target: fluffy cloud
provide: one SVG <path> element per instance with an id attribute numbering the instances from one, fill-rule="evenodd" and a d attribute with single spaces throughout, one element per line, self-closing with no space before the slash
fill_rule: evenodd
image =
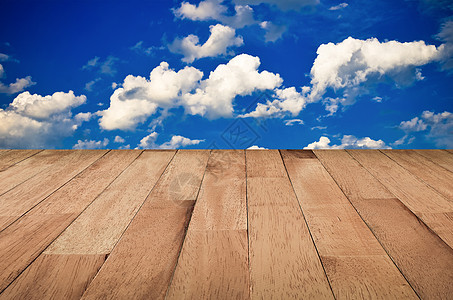
<path id="1" fill-rule="evenodd" d="M 120 143 L 121 144 L 125 142 L 125 139 L 120 136 L 115 136 L 114 142 L 116 143 Z"/>
<path id="2" fill-rule="evenodd" d="M 260 23 L 260 27 L 266 30 L 265 37 L 265 41 L 268 42 L 274 42 L 281 38 L 283 34 L 286 30 L 286 26 L 282 25 L 277 25 L 271 22 L 267 21 L 264 21 Z"/>
<path id="3" fill-rule="evenodd" d="M 426 139 L 433 141 L 436 146 L 439 147 L 453 148 L 453 113 L 447 112 L 437 113 L 430 111 L 424 111 L 419 117 L 415 117 L 408 121 L 404 121 L 400 123 L 399 128 L 405 131 L 406 135 L 394 143 L 396 145 L 408 144 L 416 138 L 410 134 L 417 132 L 421 132 Z"/>
<path id="4" fill-rule="evenodd" d="M 366 40 L 361 40 L 350 37 L 338 44 L 330 43 L 321 45 L 317 51 L 317 57 L 314 62 L 311 72 L 311 78 L 312 90 L 310 94 L 311 101 L 319 100 L 326 92 L 328 88 L 338 91 L 343 91 L 343 98 L 353 101 L 353 97 L 357 95 L 357 91 L 363 83 L 372 81 L 377 82 L 381 81 L 387 77 L 401 85 L 406 85 L 411 83 L 417 79 L 416 67 L 421 66 L 439 59 L 440 52 L 439 49 L 432 45 L 427 45 L 422 41 L 403 43 L 392 41 L 380 43 L 377 39 L 373 38 Z"/>
<path id="5" fill-rule="evenodd" d="M 290 119 L 292 120 L 287 120 L 283 123 L 287 126 L 292 126 L 296 124 L 303 125 L 304 123 L 304 121 L 300 119 Z"/>
<path id="6" fill-rule="evenodd" d="M 115 90 L 110 99 L 110 107 L 106 110 L 98 112 L 100 116 L 100 126 L 104 129 L 110 130 L 117 129 L 134 129 L 139 123 L 143 123 L 160 108 L 167 110 L 173 107 L 183 106 L 188 114 L 204 116 L 208 118 L 231 117 L 233 113 L 233 102 L 236 96 L 242 96 L 249 95 L 255 91 L 273 89 L 283 83 L 280 76 L 267 71 L 258 72 L 260 61 L 258 57 L 242 54 L 233 58 L 226 64 L 222 64 L 212 71 L 207 79 L 201 80 L 204 74 L 194 67 L 187 67 L 177 72 L 169 68 L 168 63 L 163 62 L 151 72 L 149 80 L 143 77 L 130 75 L 126 77 L 121 87 Z"/>
<path id="7" fill-rule="evenodd" d="M 47 96 L 33 95 L 28 92 L 24 92 L 17 96 L 7 109 L 0 109 L 0 148 L 22 148 L 26 147 L 43 148 L 49 145 L 57 142 L 63 137 L 71 135 L 82 122 L 90 118 L 91 114 L 83 113 L 73 116 L 71 110 L 76 107 L 86 102 L 86 96 L 75 96 L 73 92 L 69 91 L 69 93 L 59 92 Z"/>
<path id="8" fill-rule="evenodd" d="M 101 141 L 89 140 L 78 140 L 77 145 L 76 143 L 73 147 L 73 149 L 99 149 L 104 148 L 109 144 L 109 140 L 107 138 L 103 138 L 105 139 Z"/>
<path id="9" fill-rule="evenodd" d="M 386 145 L 384 141 L 380 140 L 374 140 L 368 137 L 365 137 L 360 139 L 352 135 L 344 135 L 341 141 L 341 145 L 330 145 L 330 139 L 324 136 L 320 137 L 319 141 L 308 144 L 304 149 L 390 149 L 390 147 Z"/>
<path id="10" fill-rule="evenodd" d="M 273 101 L 269 101 L 269 100 L 265 103 L 258 103 L 255 110 L 246 114 L 240 116 L 243 117 L 252 117 L 256 118 L 265 117 L 284 117 L 285 115 L 290 114 L 293 116 L 297 116 L 300 112 L 306 106 L 307 102 L 306 94 L 308 93 L 309 89 L 308 87 L 303 87 L 301 93 L 297 92 L 297 90 L 293 87 L 283 89 L 274 89 L 274 95 L 275 99 Z"/>
<path id="11" fill-rule="evenodd" d="M 257 5 L 263 3 L 265 3 L 271 5 L 276 5 L 279 9 L 284 10 L 300 10 L 301 8 L 308 7 L 312 7 L 317 5 L 321 2 L 318 0 L 233 0 L 234 3 L 241 5 Z"/>
<path id="12" fill-rule="evenodd" d="M 222 4 L 223 0 L 205 0 L 196 5 L 186 2 L 182 2 L 179 8 L 174 9 L 175 16 L 182 19 L 189 19 L 195 21 L 201 21 L 214 20 L 234 28 L 240 28 L 257 23 L 253 16 L 253 10 L 250 6 L 244 5 L 235 5 L 235 14 L 230 16 L 228 13 L 228 7 Z"/>
<path id="13" fill-rule="evenodd" d="M 137 148 L 148 149 L 157 149 L 155 148 L 164 149 L 176 149 L 192 145 L 197 145 L 205 140 L 198 140 L 194 139 L 194 140 L 178 135 L 172 136 L 171 140 L 160 145 L 156 144 L 156 141 L 158 136 L 158 132 L 152 132 L 141 140 Z"/>
<path id="14" fill-rule="evenodd" d="M 267 148 L 258 146 L 256 145 L 252 145 L 254 146 L 250 146 L 250 147 L 246 149 L 249 150 L 267 150 Z"/>
<path id="15" fill-rule="evenodd" d="M 31 76 L 27 76 L 24 78 L 16 78 L 16 80 L 14 83 L 6 84 L 0 82 L 0 93 L 13 94 L 21 92 L 26 88 L 36 84 L 37 83 L 32 81 Z M 5 76 L 5 71 L 3 65 L 0 64 L 0 78 L 6 77 Z M 7 56 L 3 59 L 8 61 L 9 57 L 10 56 L 4 55 Z"/>
<path id="16" fill-rule="evenodd" d="M 210 26 L 210 36 L 206 42 L 202 45 L 200 45 L 198 36 L 192 34 L 182 39 L 176 38 L 173 43 L 169 45 L 169 50 L 174 53 L 181 54 L 184 56 L 183 61 L 191 64 L 196 59 L 207 57 L 215 57 L 219 55 L 228 55 L 228 48 L 235 46 L 236 47 L 243 45 L 243 40 L 241 36 L 236 36 L 235 29 L 219 24 L 214 26 Z"/>

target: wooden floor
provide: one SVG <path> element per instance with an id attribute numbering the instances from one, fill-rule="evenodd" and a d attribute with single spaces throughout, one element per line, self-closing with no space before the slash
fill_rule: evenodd
<path id="1" fill-rule="evenodd" d="M 453 151 L 447 150 L 190 150 L 0 150 L 0 299 L 268 299 L 453 299 Z"/>

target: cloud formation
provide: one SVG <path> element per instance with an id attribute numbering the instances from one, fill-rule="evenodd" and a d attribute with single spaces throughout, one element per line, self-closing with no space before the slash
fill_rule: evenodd
<path id="1" fill-rule="evenodd" d="M 0 82 L 0 93 L 11 94 L 13 94 L 21 92 L 28 87 L 35 85 L 37 83 L 32 81 L 31 76 L 27 76 L 24 78 L 16 78 L 16 80 L 14 83 L 6 84 Z M 2 78 L 6 77 L 6 74 L 4 68 L 2 64 L 0 64 L 0 78 Z M 4 56 L 0 56 L 0 61 L 5 61 L 10 59 L 11 58 L 7 55 L 3 54 L 0 53 L 0 54 Z"/>
<path id="2" fill-rule="evenodd" d="M 219 24 L 210 26 L 210 36 L 206 42 L 202 45 L 200 45 L 198 36 L 192 34 L 182 39 L 178 38 L 174 40 L 172 44 L 168 45 L 171 52 L 183 55 L 182 61 L 188 63 L 192 63 L 194 60 L 206 57 L 215 57 L 221 55 L 234 54 L 232 51 L 228 51 L 229 48 L 243 46 L 243 40 L 241 36 L 236 36 L 235 29 Z"/>
<path id="3" fill-rule="evenodd" d="M 87 101 L 85 95 L 75 96 L 73 92 L 69 91 L 68 93 L 58 92 L 47 96 L 33 95 L 28 92 L 23 92 L 17 96 L 7 109 L 0 109 L 0 148 L 41 148 L 53 146 L 63 138 L 72 134 L 82 122 L 86 121 L 90 118 L 91 114 L 83 113 L 73 116 L 72 109 L 81 105 Z"/>
<path id="4" fill-rule="evenodd" d="M 176 149 L 192 145 L 196 145 L 200 143 L 206 140 L 200 140 L 194 139 L 194 140 L 178 135 L 173 135 L 171 139 L 163 144 L 159 145 L 156 142 L 159 134 L 157 132 L 153 132 L 141 139 L 140 144 L 139 142 L 138 148 L 143 149 Z"/>
<path id="5" fill-rule="evenodd" d="M 358 138 L 352 135 L 344 135 L 341 141 L 341 145 L 330 145 L 331 142 L 329 138 L 322 135 L 319 140 L 314 142 L 307 145 L 304 149 L 390 149 L 390 147 L 386 145 L 384 141 L 380 140 L 374 140 L 368 137 Z"/>
<path id="6" fill-rule="evenodd" d="M 139 124 L 144 122 L 160 108 L 166 110 L 175 107 L 183 106 L 187 114 L 204 116 L 211 119 L 223 117 L 231 117 L 233 113 L 233 102 L 236 97 L 248 95 L 256 91 L 272 89 L 280 85 L 283 81 L 279 75 L 266 71 L 259 72 L 260 61 L 258 57 L 242 54 L 233 58 L 226 64 L 220 64 L 212 71 L 207 79 L 201 80 L 204 73 L 193 67 L 187 67 L 177 72 L 169 68 L 168 63 L 163 62 L 151 72 L 149 79 L 139 76 L 130 75 L 126 77 L 121 87 L 116 89 L 110 99 L 110 105 L 108 109 L 97 113 L 101 116 L 99 125 L 106 130 L 120 129 L 125 130 L 132 130 Z"/>
<path id="7" fill-rule="evenodd" d="M 73 147 L 73 149 L 100 149 L 104 148 L 109 144 L 109 140 L 107 138 L 103 138 L 105 139 L 99 141 L 91 140 L 78 140 L 78 141 Z"/>

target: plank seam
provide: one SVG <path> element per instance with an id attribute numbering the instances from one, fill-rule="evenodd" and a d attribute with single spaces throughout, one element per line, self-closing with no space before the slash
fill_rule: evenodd
<path id="1" fill-rule="evenodd" d="M 21 160 L 14 163 L 15 164 L 10 165 L 7 167 L 1 170 L 1 172 L 2 172 L 19 163 L 27 159 L 32 157 L 37 154 L 43 151 L 44 151 L 44 149 L 40 149 L 40 150 L 34 153 L 29 156 L 26 157 Z M 12 151 L 13 150 L 8 150 L 6 151 L 7 153 Z"/>
<path id="2" fill-rule="evenodd" d="M 439 236 L 437 232 L 436 232 L 425 223 L 422 218 L 421 218 L 413 211 L 402 201 L 391 192 L 388 189 L 385 185 L 385 184 L 381 182 L 381 180 L 375 176 L 364 166 L 356 159 L 350 154 L 348 150 L 345 149 L 346 152 L 369 173 L 373 177 L 391 194 L 403 204 L 417 219 L 419 223 L 424 225 L 431 233 L 441 240 L 444 244 L 453 249 L 450 245 Z"/>
<path id="3" fill-rule="evenodd" d="M 97 200 L 102 193 L 122 174 L 143 152 L 143 149 L 142 152 L 128 165 L 101 191 L 100 192 L 79 214 L 59 233 L 39 254 L 20 272 L 18 274 L 1 292 L 0 290 L 0 295 L 4 291 L 26 270 L 32 265 L 35 260 L 39 258 L 52 243 L 61 236 L 62 232 L 63 234 L 67 228 L 72 225 L 83 212 L 87 210 L 89 206 L 91 206 L 93 202 Z"/>
<path id="4" fill-rule="evenodd" d="M 424 184 L 433 191 L 438 194 L 443 198 L 450 202 L 451 202 L 451 200 L 441 193 L 427 182 L 413 173 L 395 160 L 393 159 L 384 152 L 379 149 L 377 150 L 387 157 L 391 160 L 397 164 L 402 168 L 411 174 L 411 175 Z"/>
<path id="5" fill-rule="evenodd" d="M 426 159 L 437 165 L 442 168 L 451 173 L 453 173 L 453 171 L 452 171 L 441 165 L 440 164 L 429 157 L 422 154 L 422 152 L 414 151 L 414 149 L 413 149 L 410 150 L 417 155 Z M 445 152 L 445 151 L 450 154 L 451 154 L 450 152 L 445 150 L 441 152 Z M 420 149 L 415 149 L 416 150 L 422 150 Z M 436 150 L 438 150 L 437 148 Z"/>
<path id="6" fill-rule="evenodd" d="M 196 199 L 188 220 L 187 225 L 184 232 L 183 241 L 179 250 L 175 265 L 172 272 L 168 285 L 165 292 L 165 296 L 164 299 L 167 299 L 171 284 L 172 284 L 174 277 L 179 261 L 183 247 L 184 247 L 185 241 L 192 216 L 196 206 L 198 198 L 204 179 L 209 161 L 211 157 L 212 150 L 213 149 L 209 150 L 209 155 L 207 161 L 206 159 L 206 163 L 203 174 L 195 199 Z"/>
<path id="7" fill-rule="evenodd" d="M 244 151 L 245 169 L 245 178 L 246 192 L 245 190 L 246 196 L 246 205 L 247 225 L 247 251 L 248 249 L 247 256 L 248 269 L 249 275 L 248 273 L 249 281 L 249 299 L 251 298 L 252 292 L 252 280 L 251 276 L 252 272 L 251 273 L 250 253 L 250 245 L 249 218 L 249 214 L 248 193 L 248 183 L 247 162 L 247 154 L 246 156 L 247 150 L 242 150 Z"/>
<path id="8" fill-rule="evenodd" d="M 331 285 L 330 280 L 328 276 L 321 258 L 316 244 L 305 216 L 301 205 L 299 199 L 295 190 L 290 176 L 285 163 L 281 150 L 278 150 L 280 155 L 281 160 L 285 169 L 287 177 L 291 185 L 291 187 L 295 196 L 303 218 L 315 249 L 319 260 L 324 272 L 325 276 L 334 299 L 336 299 L 336 295 L 334 294 L 333 289 Z"/>
<path id="9" fill-rule="evenodd" d="M 49 166 L 37 173 L 28 178 L 27 178 L 23 181 L 17 184 L 13 187 L 7 190 L 2 193 L 0 193 L 0 197 L 1 196 L 7 193 L 15 188 L 20 185 L 33 178 L 42 172 L 46 170 L 52 166 Z M 6 171 L 7 170 L 13 166 L 17 165 L 18 163 L 22 162 L 27 159 L 32 157 L 37 154 L 42 152 L 45 150 L 41 150 L 30 156 L 25 158 L 18 162 L 17 162 L 14 164 L 1 171 L 2 172 Z"/>
<path id="10" fill-rule="evenodd" d="M 167 168 L 175 156 L 178 151 L 175 151 L 173 155 L 160 175 L 140 206 L 138 208 L 136 212 L 124 230 L 121 234 L 119 238 L 112 248 L 112 249 L 109 253 L 105 255 L 105 257 L 104 261 L 97 271 L 95 275 L 89 283 L 87 283 L 81 297 L 82 298 L 87 290 L 91 284 L 101 271 L 103 266 L 107 262 L 108 258 L 112 252 L 113 252 L 116 247 L 116 246 L 121 240 L 125 233 L 136 216 L 154 189 Z M 129 166 L 128 167 L 140 157 L 145 151 L 144 149 L 137 158 L 133 160 Z M 126 167 L 125 170 L 127 169 Z"/>
<path id="11" fill-rule="evenodd" d="M 4 228 L 0 231 L 1 232 L 3 231 L 15 223 L 26 214 L 42 202 L 44 201 L 62 188 L 66 185 L 76 177 L 78 176 L 87 169 L 110 152 L 112 150 L 108 150 L 101 156 L 79 172 L 72 177 L 56 189 L 46 196 L 26 211 L 19 216 L 17 216 L 15 220 L 9 224 Z M 37 175 L 40 173 L 36 174 Z"/>

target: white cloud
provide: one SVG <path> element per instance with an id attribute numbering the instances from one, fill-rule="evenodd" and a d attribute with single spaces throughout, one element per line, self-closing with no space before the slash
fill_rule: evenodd
<path id="1" fill-rule="evenodd" d="M 242 96 L 249 95 L 256 91 L 272 89 L 281 85 L 282 81 L 280 76 L 267 71 L 258 72 L 260 61 L 258 57 L 242 54 L 233 58 L 226 64 L 218 65 L 216 69 L 212 71 L 207 79 L 201 80 L 204 74 L 194 67 L 187 67 L 177 72 L 169 68 L 168 63 L 163 62 L 151 72 L 149 80 L 143 77 L 130 75 L 126 77 L 121 87 L 115 90 L 110 99 L 110 105 L 108 109 L 97 113 L 101 116 L 99 125 L 104 129 L 110 130 L 117 129 L 133 129 L 139 124 L 144 122 L 160 108 L 167 110 L 174 107 L 183 106 L 188 114 L 199 115 L 209 118 L 229 117 L 233 115 L 233 102 L 236 96 Z"/>
<path id="2" fill-rule="evenodd" d="M 249 150 L 267 150 L 267 148 L 258 146 L 256 145 L 252 145 L 254 146 L 250 146 L 250 147 L 246 149 Z"/>
<path id="3" fill-rule="evenodd" d="M 254 11 L 249 5 L 234 5 L 235 15 L 228 15 L 228 7 L 222 4 L 223 0 L 205 0 L 196 5 L 185 2 L 182 3 L 179 8 L 173 10 L 176 17 L 183 19 L 189 19 L 193 21 L 201 21 L 214 20 L 220 22 L 233 28 L 240 28 L 257 23 L 253 16 Z"/>
<path id="4" fill-rule="evenodd" d="M 0 82 L 0 93 L 13 94 L 21 92 L 28 87 L 35 85 L 37 83 L 32 81 L 31 76 L 27 76 L 24 78 L 16 78 L 16 81 L 13 83 L 8 84 L 10 85 L 5 85 L 4 83 Z M 5 74 L 3 66 L 0 63 L 0 78 L 4 77 Z"/>
<path id="5" fill-rule="evenodd" d="M 99 80 L 100 82 L 101 78 L 97 78 L 85 84 L 85 90 L 88 91 L 92 91 L 93 89 L 94 84 L 96 84 Z"/>
<path id="6" fill-rule="evenodd" d="M 293 116 L 297 116 L 303 108 L 305 108 L 307 101 L 306 95 L 309 89 L 308 87 L 303 87 L 301 93 L 297 92 L 294 86 L 289 88 L 281 89 L 275 89 L 274 91 L 276 100 L 275 98 L 272 102 L 268 100 L 266 103 L 258 103 L 255 110 L 246 114 L 240 116 L 243 117 L 252 117 L 256 118 L 265 117 L 283 117 L 288 114 Z"/>
<path id="7" fill-rule="evenodd" d="M 270 5 L 276 5 L 279 9 L 284 10 L 299 10 L 305 7 L 312 7 L 317 5 L 321 2 L 318 0 L 233 0 L 234 3 L 241 5 L 257 5 L 262 3 L 266 3 Z"/>
<path id="8" fill-rule="evenodd" d="M 157 149 L 155 148 L 164 149 L 176 149 L 192 145 L 197 145 L 205 140 L 195 140 L 197 139 L 192 140 L 183 136 L 177 135 L 172 136 L 171 140 L 160 145 L 156 144 L 156 141 L 158 136 L 158 132 L 152 132 L 141 140 L 137 148 L 148 149 Z"/>
<path id="9" fill-rule="evenodd" d="M 125 139 L 120 136 L 115 136 L 114 142 L 117 143 L 121 143 L 121 144 L 125 142 Z"/>
<path id="10" fill-rule="evenodd" d="M 183 147 L 185 147 L 191 145 L 197 145 L 200 143 L 206 141 L 204 140 L 195 140 L 197 139 L 192 140 L 188 138 L 178 135 L 174 135 L 176 136 L 172 136 L 171 140 L 168 142 L 166 142 L 159 146 L 159 148 L 164 149 L 177 149 Z"/>
<path id="11" fill-rule="evenodd" d="M 384 141 L 380 140 L 374 140 L 368 137 L 360 138 L 360 139 L 352 135 L 344 135 L 341 141 L 341 145 L 330 145 L 331 141 L 328 137 L 322 136 L 319 141 L 308 144 L 304 149 L 390 149 L 390 147 L 386 145 Z"/>
<path id="12" fill-rule="evenodd" d="M 264 21 L 260 23 L 260 27 L 266 30 L 265 37 L 265 41 L 268 42 L 274 42 L 281 38 L 283 34 L 286 30 L 286 26 L 282 25 L 277 25 L 271 22 L 267 21 Z"/>
<path id="13" fill-rule="evenodd" d="M 75 96 L 73 92 L 69 91 L 68 93 L 59 92 L 47 96 L 33 95 L 28 92 L 23 92 L 14 99 L 7 109 L 0 109 L 0 148 L 44 148 L 59 142 L 64 137 L 71 135 L 83 121 L 89 119 L 90 115 L 84 114 L 79 114 L 73 117 L 71 110 L 83 104 L 86 100 L 86 96 Z"/>
<path id="14" fill-rule="evenodd" d="M 433 141 L 436 146 L 439 147 L 453 148 L 453 113 L 447 112 L 437 113 L 430 111 L 424 111 L 421 115 L 410 120 L 401 122 L 398 127 L 406 132 L 406 135 L 394 143 L 395 145 L 408 144 L 416 138 L 410 135 L 411 133 L 418 132 L 425 132 L 423 134 L 426 139 Z"/>
<path id="15" fill-rule="evenodd" d="M 369 86 L 390 79 L 398 86 L 408 85 L 422 78 L 421 73 L 416 67 L 438 60 L 442 52 L 433 45 L 427 45 L 422 41 L 402 43 L 396 41 L 380 42 L 376 39 L 360 40 L 349 37 L 339 44 L 330 43 L 321 45 L 317 51 L 318 55 L 311 70 L 311 81 L 312 87 L 309 97 L 310 102 L 319 101 L 328 89 L 343 93 L 342 97 L 326 103 L 336 110 L 339 104 L 350 105 L 355 102 L 355 97 L 368 92 L 365 85 Z"/>
<path id="16" fill-rule="evenodd" d="M 448 70 L 453 69 L 453 20 L 449 20 L 445 22 L 441 25 L 441 30 L 436 36 L 438 39 L 445 42 L 445 44 L 441 45 L 442 57 L 441 56 L 442 65 L 443 69 L 447 69 Z"/>
<path id="17" fill-rule="evenodd" d="M 334 10 L 340 10 L 346 8 L 348 5 L 348 3 L 341 3 L 335 6 L 330 7 L 329 10 L 333 11 Z"/>
<path id="18" fill-rule="evenodd" d="M 181 60 L 188 63 L 192 63 L 194 60 L 206 57 L 215 57 L 219 55 L 225 55 L 233 53 L 226 51 L 231 47 L 238 47 L 244 44 L 241 36 L 236 36 L 235 29 L 219 24 L 216 25 L 210 26 L 210 36 L 206 42 L 202 45 L 200 45 L 198 36 L 192 34 L 182 39 L 177 38 L 169 46 L 169 50 L 174 53 L 181 54 L 185 57 Z"/>
<path id="19" fill-rule="evenodd" d="M 100 59 L 100 57 L 96 57 L 98 56 L 95 57 L 87 62 L 82 68 L 83 69 L 89 69 L 93 68 L 98 65 L 98 63 Z"/>
<path id="20" fill-rule="evenodd" d="M 83 140 L 78 140 L 77 145 L 76 143 L 73 147 L 73 149 L 99 149 L 104 148 L 108 145 L 109 141 L 107 138 L 104 138 L 104 140 L 97 141 L 93 140 L 87 140 L 81 141 Z"/>
<path id="21" fill-rule="evenodd" d="M 290 119 L 292 120 L 287 120 L 283 123 L 287 126 L 292 126 L 296 124 L 301 125 L 305 124 L 304 123 L 304 121 L 300 119 Z"/>

